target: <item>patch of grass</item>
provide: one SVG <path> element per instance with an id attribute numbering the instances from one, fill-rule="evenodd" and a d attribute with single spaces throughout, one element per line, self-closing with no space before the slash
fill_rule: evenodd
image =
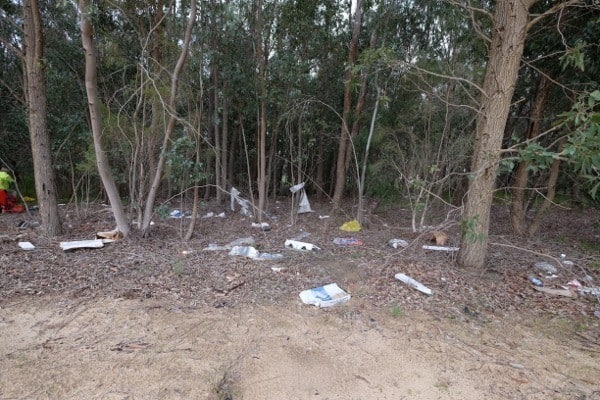
<path id="1" fill-rule="evenodd" d="M 568 241 L 567 237 L 563 235 L 562 235 L 555 237 L 555 241 L 560 244 L 566 244 Z"/>
<path id="2" fill-rule="evenodd" d="M 595 253 L 600 253 L 600 246 L 598 242 L 594 241 L 586 240 L 584 240 L 580 242 L 580 246 L 583 250 Z"/>
<path id="3" fill-rule="evenodd" d="M 574 328 L 575 332 L 579 332 L 577 333 L 583 332 L 587 329 L 586 324 L 585 324 L 582 322 L 577 322 L 574 324 Z"/>
<path id="4" fill-rule="evenodd" d="M 348 254 L 348 258 L 356 260 L 357 259 L 359 259 L 364 256 L 364 253 L 360 252 L 352 252 Z"/>
<path id="5" fill-rule="evenodd" d="M 174 274 L 175 273 L 177 275 L 181 275 L 184 273 L 185 267 L 185 265 L 180 261 L 178 260 L 171 263 L 171 267 Z"/>
<path id="6" fill-rule="evenodd" d="M 600 271 L 600 260 L 596 261 L 594 261 L 589 263 L 587 266 L 590 270 L 596 271 Z"/>
<path id="7" fill-rule="evenodd" d="M 390 310 L 390 313 L 393 318 L 397 318 L 404 317 L 405 315 L 404 311 L 401 309 L 399 305 L 393 305 Z"/>

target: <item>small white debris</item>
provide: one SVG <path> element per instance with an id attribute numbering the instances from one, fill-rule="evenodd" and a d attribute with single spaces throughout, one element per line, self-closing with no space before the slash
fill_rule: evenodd
<path id="1" fill-rule="evenodd" d="M 30 242 L 18 242 L 19 247 L 24 250 L 34 250 L 35 248 L 35 246 Z"/>

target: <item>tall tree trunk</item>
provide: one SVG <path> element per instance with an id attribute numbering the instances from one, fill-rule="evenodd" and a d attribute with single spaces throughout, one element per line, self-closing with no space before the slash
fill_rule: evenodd
<path id="1" fill-rule="evenodd" d="M 221 145 L 221 131 L 219 111 L 219 83 L 218 68 L 215 61 L 212 66 L 212 71 L 211 75 L 212 81 L 212 100 L 214 107 L 212 119 L 213 131 L 213 141 L 214 145 L 213 147 L 215 159 L 214 170 L 215 174 L 216 200 L 218 204 L 221 204 L 223 199 L 223 193 L 221 189 L 222 184 L 221 182 L 222 158 Z"/>
<path id="2" fill-rule="evenodd" d="M 345 176 L 347 176 L 351 161 L 355 158 L 353 142 L 358 135 L 361 127 L 361 117 L 365 104 L 367 91 L 369 71 L 362 69 L 360 76 L 360 86 L 359 93 L 354 111 L 354 118 L 350 135 L 349 146 L 347 146 L 345 158 Z M 376 45 L 377 37 L 376 30 L 371 34 L 370 43 L 370 50 L 374 50 Z M 356 166 L 357 174 L 358 176 L 358 160 L 356 160 Z M 357 179 L 361 178 L 357 176 Z"/>
<path id="3" fill-rule="evenodd" d="M 325 189 L 325 160 L 326 136 L 321 130 L 317 133 L 318 137 L 317 143 L 322 144 L 317 147 L 316 167 L 316 171 L 315 182 L 317 189 L 317 199 L 322 200 L 326 192 Z"/>
<path id="4" fill-rule="evenodd" d="M 348 67 L 346 71 L 344 82 L 343 107 L 340 136 L 338 147 L 335 175 L 335 186 L 333 196 L 333 203 L 334 209 L 338 209 L 345 189 L 346 171 L 346 155 L 348 151 L 350 137 L 350 132 L 348 128 L 352 98 L 351 94 L 353 75 L 352 68 L 356 62 L 358 51 L 358 41 L 362 18 L 362 0 L 357 1 L 353 24 L 352 33 L 348 56 Z"/>
<path id="5" fill-rule="evenodd" d="M 223 82 L 223 87 L 222 120 L 221 145 L 221 167 L 220 171 L 221 175 L 220 182 L 221 186 L 221 190 L 226 194 L 228 189 L 227 181 L 228 173 L 228 151 L 229 142 L 228 144 L 229 126 L 228 120 L 229 116 L 229 100 L 227 96 L 227 83 Z"/>
<path id="6" fill-rule="evenodd" d="M 121 201 L 117 187 L 111 173 L 110 167 L 102 141 L 102 133 L 101 116 L 98 102 L 97 87 L 97 64 L 96 53 L 93 38 L 93 28 L 90 21 L 89 12 L 89 0 L 80 0 L 79 5 L 81 16 L 82 43 L 85 54 L 85 83 L 88 101 L 92 133 L 97 166 L 98 170 L 109 200 L 118 230 L 125 236 L 129 233 L 129 225 Z"/>
<path id="7" fill-rule="evenodd" d="M 199 209 L 200 197 L 199 183 L 196 176 L 194 174 L 193 187 L 193 202 L 191 219 L 186 233 L 183 240 L 189 241 L 192 237 L 195 229 Z M 202 124 L 203 115 L 202 114 L 202 107 L 199 107 L 197 113 L 195 128 L 195 163 L 197 167 L 201 162 Z M 199 98 L 202 98 L 202 94 L 203 90 L 202 83 L 200 83 L 200 93 Z"/>
<path id="8" fill-rule="evenodd" d="M 263 1 L 259 0 L 256 9 L 256 57 L 258 72 L 257 92 L 258 98 L 258 124 L 257 141 L 258 155 L 257 159 L 258 163 L 257 167 L 258 177 L 257 181 L 258 199 L 258 221 L 262 222 L 263 214 L 266 210 L 267 190 L 267 156 L 266 151 L 267 129 L 267 112 L 266 114 L 267 100 L 266 82 L 267 78 L 267 67 L 270 50 L 270 40 L 271 24 L 274 22 L 275 15 L 271 20 L 267 29 L 264 29 L 264 16 Z M 277 7 L 277 1 L 274 1 L 274 7 Z"/>
<path id="9" fill-rule="evenodd" d="M 236 163 L 234 162 L 239 158 L 238 155 L 240 136 L 241 127 L 235 127 L 232 131 L 232 135 L 229 148 L 228 163 L 227 171 L 228 175 L 228 181 L 230 182 L 230 186 L 234 186 L 238 184 L 235 180 Z"/>
<path id="10" fill-rule="evenodd" d="M 511 224 L 514 232 L 520 236 L 524 236 L 527 230 L 526 225 L 525 193 L 529 175 L 528 170 L 529 163 L 525 160 L 521 160 L 517 168 L 512 185 L 511 218 Z M 538 85 L 536 97 L 530 115 L 530 122 L 527 139 L 533 139 L 540 135 L 541 131 L 544 110 L 548 94 L 551 87 L 549 78 L 544 74 L 542 74 Z"/>
<path id="11" fill-rule="evenodd" d="M 463 266 L 473 268 L 483 268 L 487 251 L 490 215 L 504 131 L 517 78 L 527 32 L 528 10 L 536 0 L 498 0 L 496 4 L 496 10 L 494 15 L 492 40 L 489 50 L 489 59 L 484 80 L 480 111 L 477 119 L 475 145 L 471 168 L 471 178 L 463 218 L 463 229 L 458 257 L 458 263 Z"/>
<path id="12" fill-rule="evenodd" d="M 166 157 L 169 141 L 174 129 L 176 120 L 176 108 L 175 108 L 178 91 L 179 76 L 185 64 L 187 57 L 192 34 L 192 30 L 196 19 L 196 0 L 192 0 L 182 47 L 181 51 L 172 75 L 171 87 L 168 104 L 169 118 L 157 166 L 148 195 L 145 205 L 143 219 L 141 227 L 142 233 L 145 238 L 148 234 L 151 220 L 153 214 L 155 201 L 161 179 Z M 87 0 L 81 0 L 82 2 Z"/>
<path id="13" fill-rule="evenodd" d="M 161 95 L 156 93 L 152 96 L 151 109 L 151 123 L 150 128 L 145 138 L 146 149 L 145 150 L 145 159 L 142 164 L 143 168 L 143 190 L 139 203 L 141 205 L 149 192 L 151 184 L 152 173 L 156 170 L 157 166 L 158 147 L 165 128 L 165 112 Z M 158 88 L 163 88 L 166 84 L 164 80 L 165 76 L 165 71 L 162 64 L 163 60 L 164 22 L 163 0 L 156 0 L 156 13 L 154 17 L 154 28 L 151 33 L 152 53 L 152 64 L 150 68 L 152 75 L 151 79 L 157 82 Z"/>
<path id="14" fill-rule="evenodd" d="M 37 0 L 25 0 L 24 5 L 24 31 L 26 98 L 28 110 L 29 129 L 33 161 L 36 192 L 40 209 L 42 224 L 45 234 L 51 238 L 61 234 L 62 230 L 57 203 L 57 194 L 55 178 L 53 167 L 50 139 L 47 126 L 47 106 L 44 53 L 44 41 L 40 11 Z"/>

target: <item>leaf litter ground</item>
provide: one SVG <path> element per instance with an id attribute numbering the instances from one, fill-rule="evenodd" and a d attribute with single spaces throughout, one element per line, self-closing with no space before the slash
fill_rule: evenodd
<path id="1" fill-rule="evenodd" d="M 205 205 L 200 215 L 226 213 L 226 217 L 199 218 L 194 239 L 182 241 L 189 219 L 156 219 L 150 238 L 142 239 L 137 233 L 102 248 L 62 252 L 59 241 L 93 239 L 96 232 L 113 228 L 110 209 L 97 204 L 78 211 L 69 205 L 61 208 L 67 233 L 58 239 L 45 239 L 35 225 L 36 215 L 0 215 L 0 334 L 1 369 L 0 398 L 87 398 L 326 399 L 433 399 L 577 398 L 600 399 L 600 319 L 593 314 L 600 308 L 597 298 L 552 296 L 533 290 L 528 278 L 539 273 L 533 263 L 548 260 L 558 268 L 557 278 L 545 279 L 546 285 L 559 287 L 572 279 L 599 287 L 600 214 L 589 210 L 555 210 L 537 238 L 523 240 L 511 235 L 505 206 L 494 206 L 489 260 L 485 270 L 471 271 L 457 268 L 452 253 L 422 250 L 422 245 L 429 244 L 430 234 L 412 234 L 408 210 L 388 209 L 369 216 L 369 227 L 358 233 L 344 233 L 337 228 L 351 217 L 318 218 L 330 212 L 327 203 L 313 206 L 318 212 L 292 217 L 287 202 L 273 203 L 269 232 L 251 227 L 252 220 L 213 204 Z M 353 296 L 349 303 L 324 310 L 299 303 L 299 291 L 334 282 Z M 281 261 L 260 261 L 228 255 L 228 251 L 202 251 L 210 244 L 225 245 L 238 238 L 253 236 L 258 251 L 286 255 Z M 428 297 L 393 278 L 400 271 L 434 290 Z M 294 238 L 315 244 L 321 251 L 299 252 L 283 248 L 285 240 Z M 332 239 L 352 236 L 362 240 L 362 246 L 336 246 Z M 410 247 L 395 249 L 386 245 L 392 237 L 409 241 Z M 452 246 L 458 246 L 458 227 L 445 225 Z M 558 258 L 563 254 L 576 265 L 562 266 L 542 253 Z M 37 247 L 32 252 L 19 249 L 17 241 L 29 241 Z"/>

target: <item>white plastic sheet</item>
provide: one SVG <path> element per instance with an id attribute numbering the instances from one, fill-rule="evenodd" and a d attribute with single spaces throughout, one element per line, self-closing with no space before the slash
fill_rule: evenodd
<path id="1" fill-rule="evenodd" d="M 339 287 L 336 283 L 326 285 L 303 291 L 299 295 L 302 303 L 314 305 L 320 308 L 330 307 L 339 304 L 348 302 L 351 296 Z"/>

